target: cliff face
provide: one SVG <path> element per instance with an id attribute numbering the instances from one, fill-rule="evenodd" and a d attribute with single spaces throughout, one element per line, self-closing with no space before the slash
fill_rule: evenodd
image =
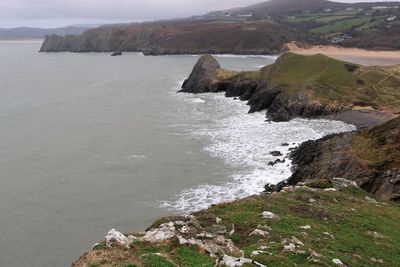
<path id="1" fill-rule="evenodd" d="M 317 179 L 330 179 L 336 177 L 342 177 L 354 181 L 361 187 L 367 191 L 378 195 L 387 200 L 391 200 L 400 201 L 400 118 L 395 119 L 379 125 L 353 133 L 341 134 L 327 137 L 320 140 L 306 142 L 300 146 L 298 150 L 293 153 L 293 163 L 296 165 L 294 173 L 289 180 L 289 184 L 296 184 L 300 182 Z"/>
<path id="2" fill-rule="evenodd" d="M 61 37 L 52 35 L 46 38 L 40 50 L 42 52 L 61 52 L 65 51 L 74 52 L 108 52 L 112 51 L 143 52 L 149 55 L 172 54 L 205 54 L 212 53 L 265 54 L 277 54 L 285 43 L 292 40 L 296 40 L 299 34 L 280 25 L 269 23 L 258 23 L 254 22 L 244 23 L 214 23 L 206 21 L 198 22 L 188 21 L 186 22 L 175 22 L 140 24 L 111 27 L 104 27 L 88 30 L 81 35 Z"/>
<path id="3" fill-rule="evenodd" d="M 189 93 L 218 92 L 224 91 L 228 97 L 239 97 L 243 100 L 248 100 L 251 112 L 266 110 L 269 118 L 274 121 L 287 121 L 296 117 L 304 117 L 308 118 L 332 116 L 338 119 L 355 124 L 360 127 L 370 126 L 386 117 L 384 113 L 388 111 L 393 112 L 400 112 L 400 95 L 397 89 L 400 85 L 399 71 L 398 67 L 365 67 L 333 59 L 322 55 L 308 56 L 303 56 L 291 53 L 285 53 L 273 64 L 265 67 L 258 71 L 242 72 L 236 72 L 225 70 L 219 67 L 208 69 L 207 74 L 202 71 L 209 62 L 217 62 L 210 56 L 202 57 L 182 87 L 182 91 Z M 204 68 L 199 67 L 204 64 Z"/>

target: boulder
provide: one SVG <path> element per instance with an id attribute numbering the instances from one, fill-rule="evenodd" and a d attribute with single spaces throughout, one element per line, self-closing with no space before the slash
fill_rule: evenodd
<path id="1" fill-rule="evenodd" d="M 122 56 L 122 52 L 118 51 L 116 51 L 112 53 L 111 56 L 113 57 L 118 56 Z"/>
<path id="2" fill-rule="evenodd" d="M 179 92 L 193 93 L 197 94 L 198 93 L 202 93 L 213 92 L 217 91 L 217 87 L 214 82 L 217 71 L 221 69 L 220 65 L 214 57 L 210 55 L 205 55 L 200 58 L 195 66 L 188 79 L 185 80 L 182 86 L 182 90 Z"/>

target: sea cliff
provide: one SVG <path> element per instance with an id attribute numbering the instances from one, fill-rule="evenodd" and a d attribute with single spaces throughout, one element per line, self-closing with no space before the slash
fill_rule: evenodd
<path id="1" fill-rule="evenodd" d="M 248 102 L 250 112 L 266 110 L 268 118 L 273 121 L 287 121 L 296 117 L 311 118 L 333 118 L 357 125 L 359 128 L 371 126 L 384 119 L 388 119 L 399 113 L 400 109 L 398 89 L 400 85 L 400 70 L 398 66 L 380 67 L 369 67 L 336 60 L 320 54 L 311 56 L 305 56 L 292 53 L 284 53 L 275 63 L 264 67 L 258 71 L 236 72 L 222 69 L 213 56 L 204 56 L 199 60 L 190 76 L 183 84 L 181 92 L 190 93 L 223 92 L 229 97 L 237 97 Z"/>
<path id="2" fill-rule="evenodd" d="M 283 26 L 270 23 L 259 23 L 255 22 L 243 23 L 221 23 L 184 21 L 180 22 L 148 23 L 117 26 L 106 26 L 88 30 L 80 35 L 69 35 L 64 37 L 55 35 L 50 35 L 46 37 L 39 52 L 110 52 L 114 51 L 129 52 L 142 52 L 146 55 L 189 54 L 278 54 L 286 42 L 293 40 L 298 40 L 297 33 Z"/>

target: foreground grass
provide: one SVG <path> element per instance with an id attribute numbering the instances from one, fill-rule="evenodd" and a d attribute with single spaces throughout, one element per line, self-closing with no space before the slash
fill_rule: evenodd
<path id="1" fill-rule="evenodd" d="M 244 251 L 245 256 L 267 266 L 333 266 L 333 259 L 338 259 L 348 266 L 398 266 L 400 251 L 400 233 L 398 223 L 400 219 L 400 208 L 398 204 L 382 202 L 358 188 L 350 187 L 334 192 L 321 189 L 312 189 L 305 187 L 300 187 L 292 191 L 252 197 L 231 203 L 215 205 L 208 209 L 194 214 L 201 226 L 211 233 L 217 217 L 222 219 L 218 228 L 226 227 L 225 237 L 231 239 L 235 245 Z M 132 244 L 131 248 L 120 248 L 108 249 L 100 246 L 99 250 L 88 252 L 74 266 L 135 266 L 139 267 L 176 266 L 194 267 L 201 266 L 215 266 L 215 260 L 208 255 L 198 246 L 180 245 L 175 237 L 160 243 L 144 243 L 140 242 Z M 283 251 L 284 245 L 298 240 L 303 244 L 290 251 Z M 279 216 L 279 220 L 264 219 L 260 214 L 264 211 L 269 211 Z M 269 234 L 265 236 L 249 235 L 253 230 L 261 228 L 268 229 Z M 319 188 L 330 187 L 329 183 L 323 182 L 312 185 Z M 178 218 L 165 218 L 152 225 L 155 227 L 160 223 Z M 256 255 L 252 252 L 259 250 L 260 254 Z M 242 266 L 253 266 L 249 264 Z"/>

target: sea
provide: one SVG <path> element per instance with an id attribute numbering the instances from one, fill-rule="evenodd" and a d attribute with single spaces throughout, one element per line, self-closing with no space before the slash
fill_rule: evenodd
<path id="1" fill-rule="evenodd" d="M 290 177 L 292 164 L 286 157 L 290 150 L 306 140 L 317 139 L 329 134 L 355 130 L 354 126 L 335 121 L 296 119 L 289 122 L 277 123 L 267 122 L 265 112 L 249 114 L 246 102 L 224 97 L 222 93 L 197 95 L 177 93 L 184 79 L 188 76 L 199 57 L 195 55 L 165 56 L 144 56 L 139 53 L 125 53 L 119 57 L 112 57 L 107 53 L 38 53 L 41 41 L 0 41 L 0 266 L 39 267 L 70 266 L 82 253 L 103 238 L 112 227 L 122 232 L 142 231 L 156 219 L 163 216 L 185 214 L 205 208 L 212 204 L 230 201 L 262 192 L 266 183 L 276 183 Z M 255 70 L 276 60 L 274 56 L 249 56 L 215 55 L 224 68 L 235 70 Z M 286 162 L 273 166 L 267 164 L 279 158 Z M 284 156 L 274 158 L 270 151 L 280 151 Z"/>

